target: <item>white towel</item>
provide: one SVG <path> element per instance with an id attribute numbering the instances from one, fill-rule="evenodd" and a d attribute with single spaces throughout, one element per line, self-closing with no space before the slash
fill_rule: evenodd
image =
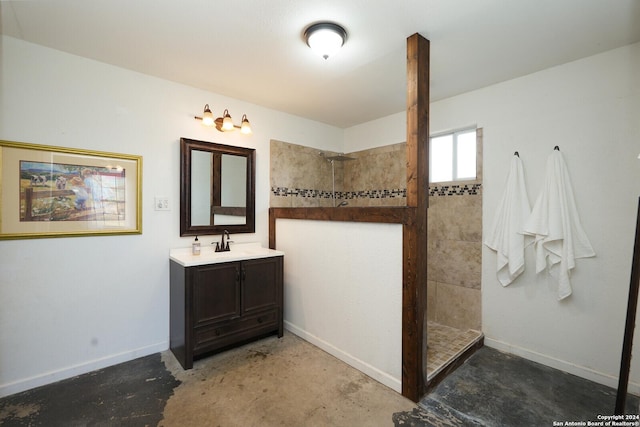
<path id="1" fill-rule="evenodd" d="M 523 229 L 524 233 L 535 237 L 536 267 L 537 274 L 547 268 L 552 277 L 558 280 L 558 300 L 563 299 L 571 295 L 572 291 L 570 280 L 571 270 L 575 269 L 575 260 L 579 258 L 594 257 L 595 253 L 586 234 L 582 228 L 575 203 L 572 187 L 566 165 L 560 151 L 555 150 L 548 158 L 544 186 Z"/>
<path id="2" fill-rule="evenodd" d="M 522 161 L 519 156 L 514 155 L 511 161 L 510 170 L 506 180 L 506 186 L 498 206 L 491 230 L 483 243 L 497 252 L 497 278 L 504 287 L 510 284 L 524 271 L 524 248 L 534 240 L 529 236 L 525 237 L 522 233 L 523 226 L 531 211 L 525 184 Z"/>

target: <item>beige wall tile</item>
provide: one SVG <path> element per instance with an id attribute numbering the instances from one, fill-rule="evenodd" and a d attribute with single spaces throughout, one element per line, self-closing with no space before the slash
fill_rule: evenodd
<path id="1" fill-rule="evenodd" d="M 370 190 L 391 189 L 398 188 L 402 189 L 406 188 L 406 144 L 402 143 L 389 146 L 356 152 L 347 154 L 351 157 L 353 157 L 357 160 L 345 162 L 345 191 L 351 191 Z"/>
<path id="2" fill-rule="evenodd" d="M 427 321 L 436 321 L 437 303 L 437 282 L 433 281 L 427 281 Z"/>
<path id="3" fill-rule="evenodd" d="M 457 196 L 442 196 L 430 197 L 430 203 L 428 213 L 428 228 L 429 238 L 448 240 L 458 240 L 472 242 L 480 242 L 482 239 L 482 195 L 459 195 Z"/>
<path id="4" fill-rule="evenodd" d="M 285 187 L 291 189 L 319 190 L 331 193 L 333 187 L 331 164 L 325 157 L 337 153 L 325 152 L 325 156 L 320 155 L 321 151 L 317 149 L 275 140 L 270 141 L 270 187 Z M 271 194 L 270 199 L 270 205 L 276 207 L 300 207 L 333 206 L 332 201 L 318 198 L 309 198 L 290 196 L 284 197 Z M 342 185 L 343 167 L 336 162 L 335 168 L 336 184 L 336 192 Z M 289 199 L 284 201 L 278 199 Z"/>
<path id="5" fill-rule="evenodd" d="M 470 329 L 481 330 L 481 295 L 480 290 L 461 287 L 438 282 L 436 293 L 436 321 L 445 325 L 461 329 Z"/>
<path id="6" fill-rule="evenodd" d="M 271 192 L 270 203 L 270 207 L 282 207 L 284 208 L 289 207 L 293 207 L 292 204 L 293 198 L 289 197 L 281 196 L 277 196 L 272 193 Z"/>
<path id="7" fill-rule="evenodd" d="M 337 153 L 325 152 L 323 157 L 318 149 L 272 140 L 271 147 L 270 181 L 271 187 L 282 187 L 324 191 L 330 194 L 335 186 L 337 204 L 344 199 L 353 207 L 384 206 L 406 206 L 406 197 L 353 197 L 353 195 L 340 193 L 363 191 L 402 189 L 406 188 L 406 145 L 404 143 L 346 154 L 356 160 L 349 161 L 333 161 L 333 173 L 335 184 L 332 178 L 332 164 L 326 158 Z M 314 198 L 307 200 L 298 196 L 289 196 L 290 201 L 275 200 L 277 196 L 271 195 L 271 206 L 333 206 L 333 201 Z"/>
<path id="8" fill-rule="evenodd" d="M 428 266 L 432 271 L 430 275 L 428 272 L 428 280 L 434 280 L 464 287 L 479 289 L 481 280 L 481 242 L 469 242 L 449 240 L 440 240 L 435 242 L 435 247 L 428 245 Z"/>
<path id="9" fill-rule="evenodd" d="M 447 218 L 442 212 L 443 210 L 443 205 L 445 197 L 429 197 L 429 206 L 427 212 L 427 227 L 428 239 L 429 241 L 444 240 L 446 235 L 445 230 L 446 224 L 444 223 Z"/>
<path id="10" fill-rule="evenodd" d="M 437 277 L 437 273 L 436 266 L 437 259 L 436 255 L 438 252 L 438 242 L 441 240 L 431 239 L 428 235 L 427 244 L 427 281 L 436 281 Z"/>

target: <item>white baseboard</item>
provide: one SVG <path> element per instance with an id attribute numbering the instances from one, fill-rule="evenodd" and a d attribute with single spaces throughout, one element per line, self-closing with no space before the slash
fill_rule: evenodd
<path id="1" fill-rule="evenodd" d="M 513 345 L 497 340 L 489 338 L 485 336 L 484 343 L 486 346 L 530 360 L 552 368 L 560 370 L 597 383 L 614 388 L 618 387 L 618 377 L 607 374 L 582 366 L 577 365 L 567 361 L 559 359 L 521 347 Z M 628 388 L 628 393 L 636 395 L 640 395 L 640 384 L 629 381 Z"/>
<path id="2" fill-rule="evenodd" d="M 0 384 L 0 397 L 3 397 L 18 393 L 38 387 L 107 367 L 132 360 L 159 352 L 167 350 L 169 346 L 169 341 L 164 341 L 159 343 L 112 355 L 56 370 L 48 372 L 27 378 L 4 384 Z"/>
<path id="3" fill-rule="evenodd" d="M 287 330 L 337 358 L 377 381 L 399 393 L 402 393 L 402 388 L 401 379 L 396 378 L 336 347 L 330 343 L 308 332 L 285 320 L 284 325 Z"/>

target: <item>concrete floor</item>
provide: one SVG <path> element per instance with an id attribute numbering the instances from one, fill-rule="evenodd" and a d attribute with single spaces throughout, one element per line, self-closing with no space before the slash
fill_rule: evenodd
<path id="1" fill-rule="evenodd" d="M 561 425 L 595 425 L 587 422 L 601 422 L 597 415 L 613 415 L 615 406 L 616 390 L 534 362 L 489 348 L 484 346 L 471 356 L 466 362 L 450 375 L 419 403 L 421 408 L 402 415 L 406 426 L 492 426 L 501 427 L 516 426 L 531 427 Z M 628 395 L 625 413 L 638 415 L 639 411 L 639 401 L 637 397 Z"/>
<path id="2" fill-rule="evenodd" d="M 0 425 L 4 427 L 21 426 L 195 426 L 247 426 L 393 426 L 392 416 L 395 412 L 412 410 L 416 404 L 294 335 L 286 332 L 284 338 L 271 337 L 219 354 L 196 361 L 192 370 L 185 371 L 168 351 L 0 399 Z"/>
<path id="3" fill-rule="evenodd" d="M 160 426 L 391 426 L 393 412 L 409 410 L 416 407 L 414 403 L 291 333 L 286 333 L 282 339 L 270 338 L 196 362 L 193 370 L 183 371 L 171 354 L 163 353 L 163 360 L 169 369 L 181 383 L 167 403 Z"/>
<path id="4" fill-rule="evenodd" d="M 165 367 L 161 360 L 160 354 L 145 357 L 16 394 L 0 399 L 0 426 L 5 427 L 21 426 L 70 427 L 93 426 L 156 426 L 161 419 L 165 403 L 179 383 Z"/>
<path id="5" fill-rule="evenodd" d="M 533 427 L 553 425 L 553 421 L 597 421 L 597 415 L 612 415 L 615 398 L 614 390 L 538 364 L 485 347 L 480 349 L 422 400 L 418 406 L 395 392 L 292 334 L 286 333 L 282 339 L 271 337 L 219 354 L 196 361 L 192 370 L 184 371 L 170 352 L 163 352 L 0 399 L 0 425 L 4 427 L 23 426 L 71 427 L 88 426 L 225 426 L 294 426 L 298 427 L 317 426 L 388 426 L 425 427 L 460 426 Z M 638 414 L 638 398 L 629 396 L 627 414 Z"/>

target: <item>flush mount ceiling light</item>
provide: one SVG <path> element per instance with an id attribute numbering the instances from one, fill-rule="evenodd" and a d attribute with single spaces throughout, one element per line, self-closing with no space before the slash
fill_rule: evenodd
<path id="1" fill-rule="evenodd" d="M 346 40 L 347 36 L 346 30 L 341 26 L 337 24 L 329 22 L 319 22 L 308 27 L 304 33 L 304 37 L 308 46 L 315 52 L 321 55 L 325 60 L 337 52 L 342 47 Z"/>
<path id="2" fill-rule="evenodd" d="M 233 131 L 238 128 L 242 134 L 251 134 L 252 132 L 251 126 L 245 114 L 242 116 L 241 125 L 239 126 L 235 125 L 227 109 L 224 110 L 222 117 L 214 118 L 208 104 L 204 106 L 203 117 L 194 116 L 195 120 L 200 120 L 204 126 L 214 127 L 221 132 L 226 132 Z"/>

